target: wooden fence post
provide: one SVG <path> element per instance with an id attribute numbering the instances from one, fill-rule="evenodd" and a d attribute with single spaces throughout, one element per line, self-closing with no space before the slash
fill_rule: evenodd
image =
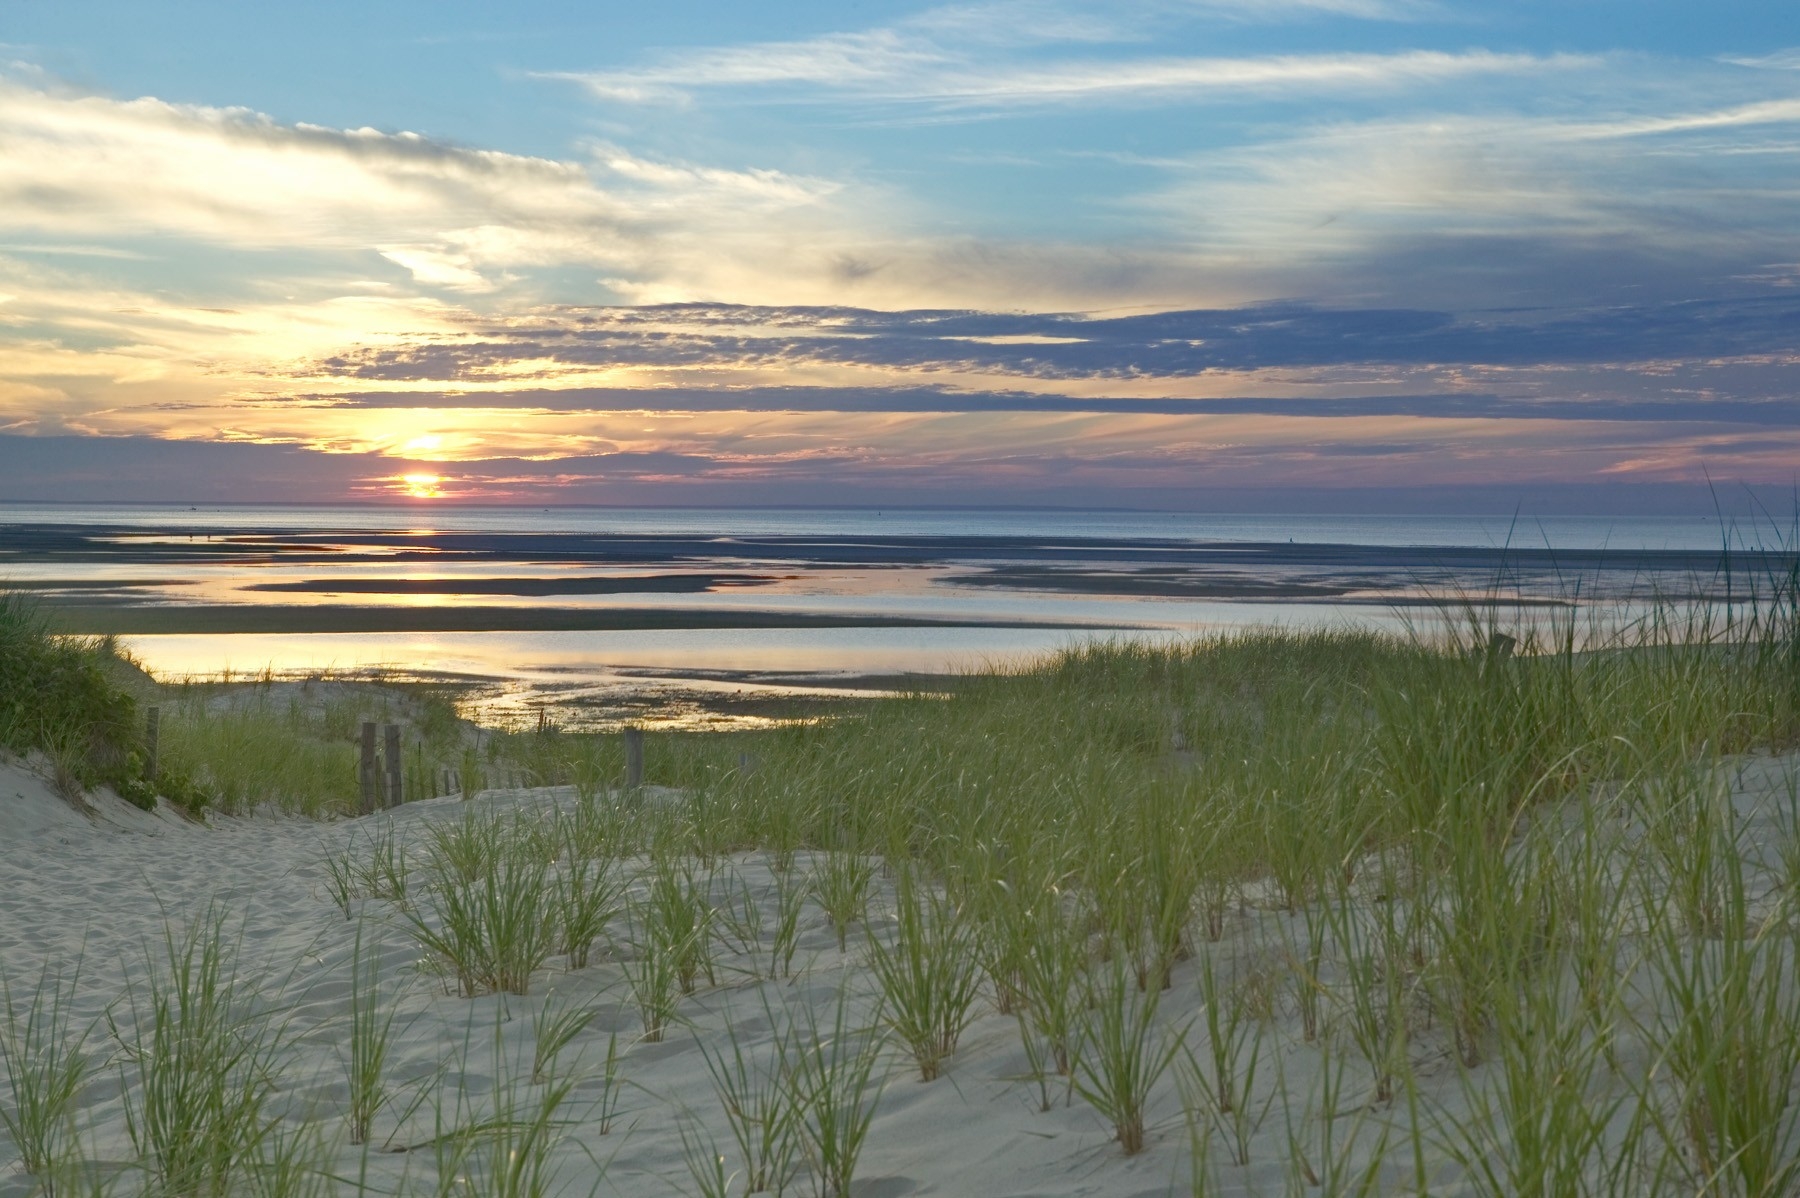
<path id="1" fill-rule="evenodd" d="M 378 773 L 376 757 L 376 724 L 370 720 L 361 724 L 360 765 L 361 813 L 366 814 L 372 813 L 376 808 Z"/>
<path id="2" fill-rule="evenodd" d="M 147 760 L 145 766 L 146 778 L 153 783 L 158 779 L 159 763 L 160 708 L 156 706 L 150 706 L 147 711 L 147 729 L 146 740 Z"/>
<path id="3" fill-rule="evenodd" d="M 634 790 L 643 786 L 644 765 L 644 735 L 642 729 L 634 726 L 625 728 L 623 733 L 626 765 L 626 788 Z"/>
<path id="4" fill-rule="evenodd" d="M 404 761 L 401 744 L 401 727 L 396 724 L 387 724 L 384 729 L 384 750 L 387 768 L 387 786 L 386 805 L 390 808 L 399 806 L 404 800 Z"/>

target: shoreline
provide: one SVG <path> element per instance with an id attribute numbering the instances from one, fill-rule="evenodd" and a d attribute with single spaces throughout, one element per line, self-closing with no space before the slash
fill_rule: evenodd
<path id="1" fill-rule="evenodd" d="M 562 562 L 592 564 L 697 563 L 721 558 L 778 560 L 803 565 L 938 564 L 972 560 L 1021 564 L 1139 562 L 1147 565 L 1232 566 L 1419 570 L 1434 569 L 1633 573 L 1714 572 L 1727 563 L 1780 574 L 1800 563 L 1800 551 L 1756 548 L 1645 548 L 1437 545 L 1040 534 L 891 534 L 815 535 L 779 532 L 707 537 L 686 533 L 412 530 L 339 528 L 310 531 L 226 523 L 210 525 L 0 523 L 0 563 L 27 553 L 37 560 L 147 563 L 276 561 L 341 565 L 353 562 Z"/>
<path id="2" fill-rule="evenodd" d="M 920 617 L 739 610 L 707 611 L 642 608 L 575 609 L 540 607 L 458 606 L 422 608 L 396 606 L 310 605 L 255 607 L 237 605 L 97 606 L 45 603 L 45 609 L 60 631 L 78 635 L 265 634 L 459 632 L 572 632 L 729 629 L 968 628 L 1111 631 L 1117 626 L 1057 621 L 942 619 Z"/>

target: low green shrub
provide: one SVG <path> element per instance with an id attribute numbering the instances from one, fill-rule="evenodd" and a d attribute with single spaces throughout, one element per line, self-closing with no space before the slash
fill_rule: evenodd
<path id="1" fill-rule="evenodd" d="M 43 751 L 54 761 L 60 785 L 74 791 L 109 784 L 123 798 L 142 807 L 153 808 L 155 795 L 144 779 L 144 758 L 135 699 L 110 676 L 120 657 L 112 638 L 84 638 L 55 635 L 43 611 L 30 596 L 0 589 L 0 744 L 17 753 Z"/>

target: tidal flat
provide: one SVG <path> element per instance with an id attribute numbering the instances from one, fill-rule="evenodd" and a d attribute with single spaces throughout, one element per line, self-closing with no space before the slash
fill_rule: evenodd
<path id="1" fill-rule="evenodd" d="M 605 709 L 628 710 L 659 724 L 744 728 L 754 706 L 805 705 L 875 674 L 942 675 L 1004 667 L 1103 639 L 1169 644 L 1202 632 L 1269 627 L 1335 627 L 1425 635 L 1473 607 L 1540 620 L 1559 610 L 1643 613 L 1649 603 L 1734 603 L 1733 581 L 1782 578 L 1797 560 L 1780 537 L 1655 522 L 1567 522 L 1536 527 L 1422 520 L 1179 520 L 1149 514 L 917 513 L 543 512 L 242 509 L 210 513 L 155 509 L 102 513 L 33 511 L 0 525 L 0 576 L 40 596 L 66 632 L 113 635 L 159 676 L 211 679 L 369 671 L 421 681 L 482 680 L 487 722 L 533 723 L 547 705 L 565 727 L 610 728 Z"/>

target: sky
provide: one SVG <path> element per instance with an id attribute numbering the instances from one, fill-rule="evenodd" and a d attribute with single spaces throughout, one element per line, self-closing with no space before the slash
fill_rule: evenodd
<path id="1" fill-rule="evenodd" d="M 1520 500 L 1645 510 L 1729 488 L 1796 489 L 1800 471 L 1800 4 L 1658 0 L 1010 0 L 942 5 L 841 1 L 260 4 L 0 0 L 0 500 L 1208 507 L 1505 507 Z"/>

